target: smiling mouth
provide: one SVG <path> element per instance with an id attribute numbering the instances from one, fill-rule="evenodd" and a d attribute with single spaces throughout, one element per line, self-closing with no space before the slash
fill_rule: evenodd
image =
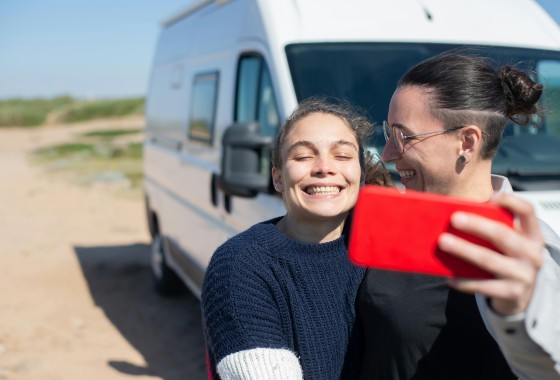
<path id="1" fill-rule="evenodd" d="M 399 170 L 398 172 L 402 180 L 403 179 L 407 179 L 412 177 L 416 175 L 416 174 L 415 170 Z"/>
<path id="2" fill-rule="evenodd" d="M 310 195 L 330 195 L 337 194 L 343 189 L 342 187 L 334 186 L 309 186 L 304 189 L 305 192 Z"/>

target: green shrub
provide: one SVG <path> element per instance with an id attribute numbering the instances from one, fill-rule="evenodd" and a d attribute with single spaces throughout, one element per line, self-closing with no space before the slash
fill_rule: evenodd
<path id="1" fill-rule="evenodd" d="M 67 158 L 70 156 L 90 156 L 95 154 L 96 150 L 96 146 L 92 144 L 78 143 L 66 143 L 39 149 L 34 152 L 34 155 L 39 158 L 50 160 L 62 159 Z"/>
<path id="2" fill-rule="evenodd" d="M 144 108 L 144 98 L 134 98 L 132 99 L 109 100 L 87 101 L 73 104 L 65 109 L 58 115 L 57 120 L 60 122 L 75 122 L 101 118 L 135 115 L 139 115 L 143 114 Z"/>
<path id="3" fill-rule="evenodd" d="M 57 122 L 76 122 L 99 118 L 115 117 L 133 115 L 142 115 L 144 111 L 144 98 L 116 99 L 112 100 L 80 101 L 74 99 L 68 96 L 63 96 L 50 99 L 22 99 L 16 98 L 12 99 L 0 100 L 0 126 L 37 126 L 43 124 L 51 113 Z"/>
<path id="4" fill-rule="evenodd" d="M 49 113 L 55 110 L 69 105 L 75 102 L 70 96 L 62 96 L 50 99 L 21 99 L 17 98 L 2 100 L 0 102 L 0 126 L 36 126 L 44 123 Z"/>
<path id="5" fill-rule="evenodd" d="M 105 139 L 112 139 L 112 138 L 124 135 L 137 134 L 141 133 L 143 131 L 140 129 L 113 129 L 109 130 L 104 130 L 94 131 L 83 134 L 86 137 L 99 137 Z"/>
<path id="6" fill-rule="evenodd" d="M 124 152 L 124 157 L 132 159 L 136 159 L 141 160 L 143 157 L 143 142 L 136 142 L 132 143 L 129 143 L 126 150 Z"/>
<path id="7" fill-rule="evenodd" d="M 48 164 L 51 169 L 75 173 L 82 183 L 93 183 L 99 181 L 118 181 L 124 178 L 128 179 L 131 187 L 136 189 L 141 187 L 143 175 L 142 156 L 143 142 L 132 142 L 123 147 L 105 140 L 95 144 L 76 142 L 55 145 L 33 151 L 33 158 L 39 163 Z"/>

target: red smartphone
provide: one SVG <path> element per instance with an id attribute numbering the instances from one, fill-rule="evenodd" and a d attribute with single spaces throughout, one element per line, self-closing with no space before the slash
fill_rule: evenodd
<path id="1" fill-rule="evenodd" d="M 450 224 L 450 216 L 457 211 L 463 211 L 480 215 L 500 222 L 513 227 L 513 217 L 510 212 L 492 203 L 477 203 L 449 196 L 408 190 L 404 193 L 394 188 L 367 185 L 361 189 L 353 212 L 350 232 L 349 249 L 350 259 L 358 265 L 381 269 L 418 273 L 448 277 L 473 278 L 493 278 L 494 276 L 480 268 L 440 250 L 437 245 L 438 238 L 444 232 L 449 232 L 480 245 L 496 249 L 488 242 L 455 229 Z"/>

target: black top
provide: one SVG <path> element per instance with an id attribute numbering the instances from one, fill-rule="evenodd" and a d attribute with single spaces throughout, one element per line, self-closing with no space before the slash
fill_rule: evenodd
<path id="1" fill-rule="evenodd" d="M 357 302 L 358 316 L 364 339 L 361 379 L 391 380 L 400 379 L 493 379 L 517 379 L 511 371 L 498 346 L 486 328 L 478 310 L 474 296 L 453 290 L 448 287 L 444 278 L 431 276 L 370 269 L 359 290 Z"/>

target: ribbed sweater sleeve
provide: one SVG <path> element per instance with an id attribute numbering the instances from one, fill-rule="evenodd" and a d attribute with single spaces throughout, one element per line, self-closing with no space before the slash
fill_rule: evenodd
<path id="1" fill-rule="evenodd" d="M 260 270 L 262 257 L 256 244 L 245 244 L 239 239 L 233 238 L 229 243 L 222 246 L 215 253 L 205 276 L 202 301 L 203 312 L 206 325 L 208 343 L 213 349 L 217 362 L 229 354 L 243 350 L 257 347 L 280 348 L 288 348 L 288 343 L 282 329 L 281 317 L 271 287 L 275 285 L 267 280 L 267 272 Z"/>

